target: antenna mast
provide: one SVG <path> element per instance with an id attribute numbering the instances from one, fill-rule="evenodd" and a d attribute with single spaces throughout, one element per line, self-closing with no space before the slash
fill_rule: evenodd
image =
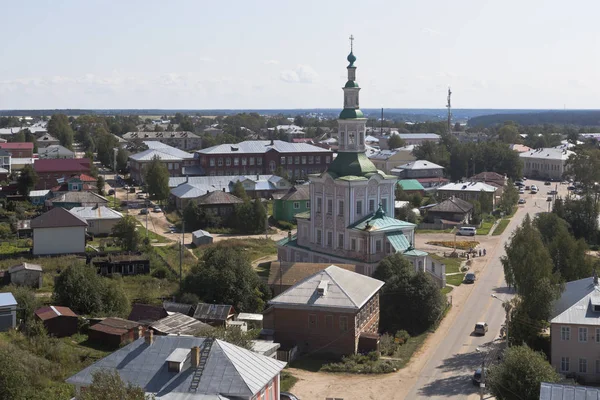
<path id="1" fill-rule="evenodd" d="M 447 130 L 448 134 L 452 134 L 452 119 L 451 100 L 451 96 L 452 92 L 450 87 L 448 87 L 447 104 L 446 106 L 448 110 L 447 113 Z"/>

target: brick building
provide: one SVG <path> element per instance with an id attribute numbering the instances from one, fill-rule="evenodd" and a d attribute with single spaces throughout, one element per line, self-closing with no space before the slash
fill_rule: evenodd
<path id="1" fill-rule="evenodd" d="M 158 142 L 183 150 L 192 150 L 201 148 L 202 138 L 192 132 L 184 131 L 157 132 L 151 131 L 149 132 L 128 132 L 122 136 L 124 140 L 134 143 L 139 143 L 147 141 L 154 141 Z"/>
<path id="2" fill-rule="evenodd" d="M 195 156 L 200 167 L 204 170 L 206 175 L 216 176 L 223 175 L 240 175 L 273 174 L 279 167 L 287 173 L 290 179 L 301 179 L 312 173 L 322 173 L 332 161 L 332 151 L 305 143 L 290 143 L 279 140 L 252 140 L 233 144 L 223 144 L 196 151 Z"/>
<path id="3" fill-rule="evenodd" d="M 144 143 L 150 149 L 129 156 L 130 175 L 138 183 L 144 183 L 145 168 L 156 156 L 166 165 L 170 176 L 175 177 L 183 176 L 182 169 L 187 166 L 192 166 L 195 162 L 194 155 L 157 141 L 145 141 Z"/>
<path id="4" fill-rule="evenodd" d="M 379 326 L 379 292 L 384 282 L 340 268 L 334 265 L 330 266 L 299 282 L 270 301 L 268 309 L 264 312 L 263 329 L 272 330 L 274 340 L 286 348 L 297 346 L 300 352 L 317 352 L 340 355 L 355 354 L 358 350 L 361 337 L 372 337 L 377 334 Z"/>
<path id="5" fill-rule="evenodd" d="M 34 144 L 31 142 L 8 142 L 6 143 L 0 143 L 0 149 L 6 150 L 14 158 L 32 158 L 33 154 Z"/>
<path id="6" fill-rule="evenodd" d="M 90 160 L 87 158 L 76 158 L 72 159 L 39 159 L 34 162 L 33 167 L 39 178 L 36 188 L 39 189 L 49 189 L 65 181 L 73 175 L 80 174 L 90 174 Z"/>

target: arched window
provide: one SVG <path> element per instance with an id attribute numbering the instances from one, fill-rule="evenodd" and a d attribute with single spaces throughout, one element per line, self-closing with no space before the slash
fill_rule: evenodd
<path id="1" fill-rule="evenodd" d="M 269 166 L 271 172 L 275 172 L 276 169 L 276 165 L 275 161 L 270 161 Z"/>

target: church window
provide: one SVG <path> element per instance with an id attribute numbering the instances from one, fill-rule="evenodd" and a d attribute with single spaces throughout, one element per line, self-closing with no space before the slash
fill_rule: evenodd
<path id="1" fill-rule="evenodd" d="M 340 233 L 339 235 L 338 233 L 338 248 L 343 249 L 344 247 L 344 234 Z"/>
<path id="2" fill-rule="evenodd" d="M 322 200 L 319 196 L 317 199 L 317 213 L 321 213 L 322 211 Z"/>
<path id="3" fill-rule="evenodd" d="M 321 244 L 322 242 L 322 231 L 319 229 L 317 229 L 316 234 L 316 240 L 317 244 Z"/>
<path id="4" fill-rule="evenodd" d="M 286 161 L 286 157 L 284 156 L 283 155 L 280 159 L 280 164 L 285 165 Z"/>
<path id="5" fill-rule="evenodd" d="M 329 231 L 327 231 L 327 247 L 332 247 L 333 237 L 333 232 Z"/>
<path id="6" fill-rule="evenodd" d="M 339 200 L 338 203 L 338 214 L 339 216 L 343 216 L 344 214 L 344 202 L 343 200 Z"/>
<path id="7" fill-rule="evenodd" d="M 362 215 L 362 201 L 360 200 L 356 202 L 356 214 L 358 215 Z"/>
<path id="8" fill-rule="evenodd" d="M 375 200 L 373 199 L 369 199 L 369 213 L 373 213 L 375 210 Z"/>
<path id="9" fill-rule="evenodd" d="M 327 214 L 332 215 L 333 211 L 333 200 L 331 199 L 327 199 Z"/>
<path id="10" fill-rule="evenodd" d="M 362 131 L 359 135 L 359 144 L 362 145 L 364 144 L 364 134 Z"/>
<path id="11" fill-rule="evenodd" d="M 355 144 L 355 133 L 353 132 L 349 132 L 348 135 L 348 144 L 351 145 Z"/>
<path id="12" fill-rule="evenodd" d="M 384 198 L 380 201 L 382 201 L 382 207 L 383 211 L 387 213 L 387 200 L 388 199 Z"/>
<path id="13" fill-rule="evenodd" d="M 357 250 L 356 245 L 356 240 L 357 239 L 353 238 L 351 240 L 351 250 L 355 251 Z"/>
<path id="14" fill-rule="evenodd" d="M 381 240 L 376 240 L 375 247 L 376 253 L 380 253 L 382 250 L 382 244 Z"/>

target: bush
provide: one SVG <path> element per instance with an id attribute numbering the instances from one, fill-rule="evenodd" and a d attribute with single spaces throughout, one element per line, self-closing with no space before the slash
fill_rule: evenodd
<path id="1" fill-rule="evenodd" d="M 333 372 L 355 373 L 364 374 L 378 374 L 395 372 L 399 367 L 398 361 L 392 360 L 381 360 L 378 352 L 372 352 L 366 355 L 354 354 L 342 358 L 341 362 L 327 364 L 322 367 L 320 371 Z"/>
<path id="2" fill-rule="evenodd" d="M 276 226 L 283 230 L 288 231 L 293 230 L 297 227 L 294 224 L 286 221 L 279 220 L 275 222 Z"/>

